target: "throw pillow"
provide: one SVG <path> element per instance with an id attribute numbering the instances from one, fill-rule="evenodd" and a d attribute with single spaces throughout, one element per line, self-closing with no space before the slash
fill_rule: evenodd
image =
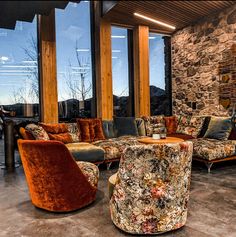
<path id="1" fill-rule="evenodd" d="M 176 132 L 177 133 L 185 134 L 190 135 L 196 139 L 201 130 L 205 119 L 205 117 L 195 116 L 179 116 L 178 119 L 178 126 Z"/>
<path id="2" fill-rule="evenodd" d="M 105 134 L 105 138 L 109 139 L 111 138 L 115 138 L 116 136 L 114 125 L 114 121 L 112 120 L 104 120 L 102 121 L 104 136 Z"/>
<path id="3" fill-rule="evenodd" d="M 228 140 L 236 140 L 236 128 L 234 127 L 233 127 L 229 137 Z"/>
<path id="4" fill-rule="evenodd" d="M 166 129 L 167 129 L 167 134 L 169 135 L 175 133 L 176 133 L 177 127 L 177 120 L 176 116 L 170 116 L 168 117 L 164 117 Z"/>
<path id="5" fill-rule="evenodd" d="M 81 141 L 86 142 L 91 142 L 90 135 L 90 125 L 89 121 L 81 119 L 77 119 L 77 123 L 81 133 Z"/>
<path id="6" fill-rule="evenodd" d="M 117 136 L 123 136 L 127 135 L 138 136 L 138 131 L 136 122 L 134 117 L 114 117 L 114 124 L 117 131 Z"/>
<path id="7" fill-rule="evenodd" d="M 31 133 L 36 140 L 50 140 L 50 139 L 47 133 L 41 126 L 34 124 L 29 124 L 25 127 L 26 131 L 27 131 Z"/>
<path id="8" fill-rule="evenodd" d="M 66 144 L 68 143 L 72 143 L 73 141 L 71 135 L 67 132 L 63 133 L 57 133 L 59 134 L 48 133 L 50 140 L 54 140 L 59 141 Z"/>
<path id="9" fill-rule="evenodd" d="M 57 123 L 55 124 L 43 123 L 42 122 L 38 124 L 41 126 L 42 126 L 47 133 L 51 133 L 56 134 L 68 132 L 68 128 L 66 124 L 64 123 Z"/>
<path id="10" fill-rule="evenodd" d="M 165 127 L 165 123 L 164 116 L 160 115 L 161 116 L 143 116 L 142 119 L 144 120 L 145 124 L 146 132 L 147 136 L 151 136 L 156 133 L 161 133 Z"/>
<path id="11" fill-rule="evenodd" d="M 67 125 L 64 123 L 51 124 L 47 123 L 39 123 L 44 129 L 48 134 L 51 141 L 52 140 L 56 140 L 64 143 L 66 143 L 64 144 L 73 142 L 73 140 L 70 134 L 69 133 Z"/>
<path id="12" fill-rule="evenodd" d="M 19 132 L 20 136 L 25 140 L 35 140 L 35 137 L 31 134 L 33 133 L 31 133 L 24 128 L 22 127 L 20 127 Z"/>
<path id="13" fill-rule="evenodd" d="M 67 124 L 68 131 L 74 143 L 75 142 L 80 142 L 81 140 L 81 136 L 80 131 L 76 123 L 67 123 L 66 126 Z"/>
<path id="14" fill-rule="evenodd" d="M 207 130 L 204 136 L 204 138 L 208 138 L 222 140 L 227 140 L 229 137 L 232 130 L 232 126 L 231 119 L 230 117 L 211 117 L 211 119 Z"/>
<path id="15" fill-rule="evenodd" d="M 90 119 L 77 119 L 77 122 L 81 132 L 81 140 L 85 142 L 91 142 L 100 140 L 104 140 L 105 138 L 103 131 L 102 122 L 102 120 L 97 118 L 94 118 Z"/>
<path id="16" fill-rule="evenodd" d="M 139 136 L 146 136 L 146 132 L 144 120 L 141 118 L 136 118 L 135 120 L 136 122 Z"/>

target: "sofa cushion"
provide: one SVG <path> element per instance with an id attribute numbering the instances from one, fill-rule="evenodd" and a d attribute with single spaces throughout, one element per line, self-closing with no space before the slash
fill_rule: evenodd
<path id="1" fill-rule="evenodd" d="M 63 133 L 57 133 L 59 134 L 48 133 L 48 135 L 50 139 L 50 140 L 54 140 L 59 141 L 66 144 L 69 143 L 73 142 L 71 135 L 67 132 Z"/>
<path id="2" fill-rule="evenodd" d="M 177 127 L 178 126 L 177 121 L 177 117 L 175 116 L 171 116 L 167 117 L 164 117 L 166 129 L 167 129 L 167 134 L 170 135 L 168 134 L 172 134 L 176 133 Z"/>
<path id="3" fill-rule="evenodd" d="M 214 117 L 212 116 L 207 130 L 204 136 L 204 138 L 209 138 L 221 140 L 227 140 L 229 137 L 232 129 L 232 125 L 231 118 L 229 117 Z"/>
<path id="4" fill-rule="evenodd" d="M 84 142 L 91 142 L 99 140 L 104 140 L 105 138 L 103 131 L 102 122 L 102 120 L 97 118 L 92 118 L 88 119 L 77 119 L 78 126 L 81 132 L 81 140 Z"/>
<path id="5" fill-rule="evenodd" d="M 64 123 L 54 123 L 56 124 L 42 123 L 43 122 L 39 123 L 40 126 L 44 128 L 44 129 L 47 133 L 51 133 L 56 134 L 68 132 L 68 129 L 66 124 Z"/>
<path id="6" fill-rule="evenodd" d="M 198 135 L 198 138 L 202 138 L 205 134 L 208 128 L 210 122 L 211 116 L 202 116 L 205 117 L 202 127 Z"/>
<path id="7" fill-rule="evenodd" d="M 236 141 L 229 140 L 225 141 L 221 141 L 216 139 L 202 138 L 197 138 L 199 139 L 194 139 L 192 140 L 193 144 L 193 156 L 205 159 L 209 161 L 223 158 L 231 156 L 236 155 Z"/>
<path id="8" fill-rule="evenodd" d="M 115 129 L 117 130 L 117 134 L 118 138 L 120 136 L 130 135 L 133 136 L 138 136 L 138 131 L 136 122 L 134 117 L 114 117 L 114 121 Z"/>
<path id="9" fill-rule="evenodd" d="M 137 140 L 142 137 L 132 136 L 120 136 L 122 137 L 114 138 L 102 141 L 93 142 L 93 145 L 100 147 L 105 151 L 105 160 L 115 159 L 119 159 L 125 148 L 126 148 L 131 145 L 138 145 L 142 144 Z"/>
<path id="10" fill-rule="evenodd" d="M 25 128 L 21 127 L 20 126 L 19 133 L 22 139 L 23 138 L 25 140 L 35 140 L 35 139 L 31 132 L 27 131 Z"/>
<path id="11" fill-rule="evenodd" d="M 236 140 L 236 127 L 233 127 L 229 137 L 228 140 Z"/>
<path id="12" fill-rule="evenodd" d="M 31 133 L 36 140 L 50 140 L 50 139 L 47 133 L 43 128 L 43 127 L 40 126 L 35 124 L 29 124 L 25 127 L 26 131 L 27 131 Z"/>
<path id="13" fill-rule="evenodd" d="M 73 142 L 79 142 L 81 141 L 81 137 L 80 130 L 78 128 L 77 123 L 67 123 L 66 126 L 67 124 L 68 131 L 71 137 Z"/>
<path id="14" fill-rule="evenodd" d="M 138 135 L 141 136 L 146 136 L 146 132 L 144 120 L 141 118 L 137 118 L 135 119 L 138 131 Z"/>
<path id="15" fill-rule="evenodd" d="M 104 150 L 100 147 L 93 145 L 89 143 L 81 142 L 77 143 L 72 143 L 66 144 L 66 146 L 71 153 L 75 160 L 78 161 L 96 162 L 100 162 L 104 161 Z"/>
<path id="16" fill-rule="evenodd" d="M 66 144 L 66 143 L 70 143 L 73 142 L 72 138 L 68 130 L 68 128 L 66 124 L 64 123 L 57 123 L 53 124 L 45 123 L 39 123 L 40 127 L 41 125 L 47 133 L 50 139 L 50 140 L 54 140 L 62 142 Z"/>
<path id="17" fill-rule="evenodd" d="M 161 116 L 143 116 L 142 119 L 143 119 L 145 123 L 146 133 L 147 136 L 151 136 L 155 133 L 161 133 L 161 132 L 165 127 L 165 123 L 164 116 L 160 115 Z"/>
<path id="18" fill-rule="evenodd" d="M 199 134 L 203 125 L 205 118 L 206 117 L 196 116 L 178 116 L 178 126 L 176 132 L 176 133 L 180 133 L 190 135 L 196 139 Z"/>
<path id="19" fill-rule="evenodd" d="M 175 137 L 183 139 L 184 140 L 188 140 L 193 139 L 195 138 L 190 135 L 184 134 L 174 133 L 167 136 L 171 137 Z"/>
<path id="20" fill-rule="evenodd" d="M 116 137 L 116 134 L 113 120 L 104 120 L 102 121 L 103 131 L 106 139 L 108 139 Z"/>

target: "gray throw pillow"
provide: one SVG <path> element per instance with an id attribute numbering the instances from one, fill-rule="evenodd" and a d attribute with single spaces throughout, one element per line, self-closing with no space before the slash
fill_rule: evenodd
<path id="1" fill-rule="evenodd" d="M 228 139 L 232 129 L 231 117 L 211 117 L 211 119 L 207 130 L 204 136 L 204 138 L 208 138 L 222 140 L 226 140 Z"/>
<path id="2" fill-rule="evenodd" d="M 127 135 L 138 136 L 138 131 L 136 122 L 134 117 L 114 117 L 114 121 L 115 127 L 117 131 L 117 136 L 123 136 Z"/>

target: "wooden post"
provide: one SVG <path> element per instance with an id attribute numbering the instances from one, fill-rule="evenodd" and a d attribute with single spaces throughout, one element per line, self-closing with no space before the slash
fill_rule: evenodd
<path id="1" fill-rule="evenodd" d="M 113 118 L 113 100 L 112 77 L 112 67 L 111 44 L 111 23 L 101 18 L 101 2 L 97 1 L 94 1 L 95 21 L 95 54 L 96 88 L 97 112 L 97 117 L 108 120 Z"/>
<path id="2" fill-rule="evenodd" d="M 148 116 L 150 116 L 150 93 L 149 70 L 149 27 L 145 26 L 137 26 L 134 30 L 134 38 L 133 36 L 134 44 L 134 89 L 135 113 L 135 117 Z"/>
<path id="3" fill-rule="evenodd" d="M 56 54 L 55 19 L 55 10 L 53 10 L 49 16 L 38 16 L 38 35 L 40 58 L 40 79 L 39 83 L 40 93 L 40 121 L 48 123 L 58 123 L 58 102 L 57 85 Z"/>

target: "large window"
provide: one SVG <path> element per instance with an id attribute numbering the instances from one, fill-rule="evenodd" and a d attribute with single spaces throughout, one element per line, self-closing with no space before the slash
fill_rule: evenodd
<path id="1" fill-rule="evenodd" d="M 165 55 L 164 48 L 165 50 L 164 40 L 162 36 L 158 34 L 150 33 L 149 36 L 149 60 L 150 66 L 149 64 L 150 72 L 150 88 L 151 110 L 151 115 L 158 115 L 163 114 L 167 115 L 168 114 L 169 106 L 169 102 L 166 82 L 165 71 Z"/>
<path id="2" fill-rule="evenodd" d="M 36 17 L 32 23 L 21 22 L 17 22 L 15 30 L 0 29 L 0 101 L 1 111 L 4 111 L 4 116 L 21 117 L 38 117 L 39 113 L 39 98 L 38 75 L 38 54 Z"/>
<path id="3" fill-rule="evenodd" d="M 56 9 L 56 31 L 57 53 L 57 71 L 58 87 L 59 109 L 59 115 L 60 119 L 69 119 L 79 117 L 90 117 L 91 113 L 93 92 L 92 87 L 91 52 L 91 43 L 90 20 L 90 1 L 82 1 L 79 3 L 69 3 L 65 10 Z"/>
<path id="4" fill-rule="evenodd" d="M 128 30 L 124 28 L 112 27 L 112 36 L 111 34 L 112 42 L 112 68 L 113 90 L 113 101 L 114 115 L 119 117 L 128 116 L 132 116 L 133 112 L 132 111 L 132 99 L 131 92 L 132 90 L 130 82 L 130 75 L 129 71 L 130 67 L 129 65 L 133 62 L 129 59 L 130 55 L 128 44 L 129 43 Z"/>

